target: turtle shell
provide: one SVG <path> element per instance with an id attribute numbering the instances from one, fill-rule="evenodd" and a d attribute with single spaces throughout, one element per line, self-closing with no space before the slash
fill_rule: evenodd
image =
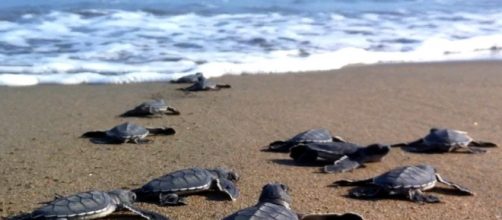
<path id="1" fill-rule="evenodd" d="M 473 139 L 467 135 L 467 132 L 457 130 L 449 129 L 441 129 L 433 128 L 427 136 L 423 138 L 424 143 L 428 145 L 432 145 L 449 146 L 458 145 L 467 146 Z"/>
<path id="2" fill-rule="evenodd" d="M 390 189 L 427 189 L 433 187 L 436 182 L 435 170 L 432 166 L 428 165 L 418 165 L 416 166 L 409 166 L 399 167 L 389 171 L 381 175 L 374 178 L 373 183 L 379 186 Z"/>
<path id="3" fill-rule="evenodd" d="M 105 192 L 97 191 L 90 191 L 88 192 L 84 192 L 69 196 L 57 199 L 48 203 L 44 206 L 39 208 L 32 212 L 32 218 L 37 219 L 39 218 L 44 219 L 52 219 L 67 218 L 71 219 L 84 218 L 88 219 L 102 217 L 111 213 L 116 210 L 116 205 L 112 202 L 112 198 Z"/>
<path id="4" fill-rule="evenodd" d="M 142 138 L 146 137 L 149 133 L 149 131 L 145 128 L 141 126 L 127 122 L 122 124 L 121 124 L 107 131 L 106 134 L 108 136 L 119 139 L 127 139 L 137 137 Z"/>
<path id="5" fill-rule="evenodd" d="M 187 75 L 181 77 L 176 80 L 175 80 L 172 82 L 179 83 L 194 83 L 198 81 L 198 78 L 203 76 L 202 73 L 198 72 L 198 73 Z"/>
<path id="6" fill-rule="evenodd" d="M 158 99 L 160 100 L 153 100 L 147 101 L 143 103 L 136 107 L 136 111 L 137 110 L 144 112 L 154 113 L 159 112 L 166 111 L 168 106 L 167 106 L 166 102 L 162 99 Z"/>
<path id="7" fill-rule="evenodd" d="M 260 203 L 255 206 L 243 209 L 223 219 L 226 220 L 237 220 L 241 219 L 252 220 L 297 220 L 298 216 L 292 211 L 283 206 L 278 205 L 273 203 Z"/>
<path id="8" fill-rule="evenodd" d="M 331 133 L 329 130 L 322 128 L 318 128 L 314 129 L 310 129 L 296 135 L 290 139 L 285 142 L 296 143 L 310 143 L 315 142 L 317 143 L 330 142 L 334 141 Z"/>
<path id="9" fill-rule="evenodd" d="M 207 190 L 211 188 L 211 184 L 215 177 L 212 173 L 205 169 L 197 168 L 190 168 L 176 171 L 163 176 L 152 180 L 143 186 L 140 190 L 143 193 L 170 193 L 185 194 L 203 191 Z"/>

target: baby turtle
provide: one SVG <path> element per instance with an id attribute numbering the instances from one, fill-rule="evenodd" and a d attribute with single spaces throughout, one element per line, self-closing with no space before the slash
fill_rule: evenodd
<path id="1" fill-rule="evenodd" d="M 169 82 L 174 83 L 193 83 L 197 82 L 199 77 L 203 77 L 203 74 L 200 72 L 196 72 L 198 73 L 183 76 L 175 80 L 172 80 Z"/>
<path id="2" fill-rule="evenodd" d="M 206 78 L 203 76 L 199 76 L 197 81 L 192 85 L 186 88 L 181 89 L 181 90 L 188 91 L 193 91 L 191 92 L 198 91 L 204 91 L 215 90 L 219 90 L 223 88 L 231 88 L 231 86 L 227 84 L 216 84 L 210 81 Z"/>
<path id="3" fill-rule="evenodd" d="M 150 135 L 171 135 L 175 134 L 175 129 L 167 127 L 159 128 L 147 128 L 127 122 L 116 126 L 109 130 L 105 131 L 92 131 L 84 133 L 82 137 L 86 138 L 90 138 L 93 143 L 105 144 L 103 143 L 112 144 L 119 144 L 129 142 L 140 144 L 152 142 L 149 140 L 144 139 Z"/>
<path id="4" fill-rule="evenodd" d="M 224 218 L 223 220 L 300 220 L 298 219 L 307 220 L 321 220 L 325 219 L 342 220 L 362 220 L 362 217 L 356 214 L 348 213 L 342 215 L 333 213 L 325 214 L 306 214 L 306 215 L 295 213 L 290 207 L 292 200 L 288 192 L 288 188 L 285 184 L 268 184 L 263 187 L 261 194 L 256 205 L 238 211 L 231 215 Z"/>
<path id="5" fill-rule="evenodd" d="M 107 192 L 95 191 L 83 192 L 65 197 L 59 197 L 52 201 L 45 203 L 46 204 L 30 213 L 12 217 L 12 220 L 38 220 L 46 219 L 63 220 L 94 219 L 101 218 L 109 215 L 117 210 L 126 209 L 146 219 L 153 220 L 167 220 L 168 218 L 154 212 L 142 210 L 131 205 L 135 202 L 136 196 L 132 191 L 119 189 Z"/>
<path id="6" fill-rule="evenodd" d="M 412 152 L 451 152 L 461 150 L 465 150 L 471 153 L 483 153 L 487 151 L 480 147 L 497 147 L 495 143 L 480 141 L 475 141 L 474 139 L 467 135 L 467 132 L 456 130 L 451 129 L 431 128 L 429 134 L 425 136 L 425 137 L 413 142 L 407 143 L 403 143 L 392 145 L 392 147 L 403 147 L 404 150 Z"/>
<path id="7" fill-rule="evenodd" d="M 222 192 L 229 196 L 232 201 L 236 199 L 239 195 L 239 191 L 234 183 L 238 181 L 238 175 L 234 172 L 222 168 L 212 169 L 190 168 L 173 172 L 152 180 L 140 188 L 133 191 L 138 195 L 138 201 L 152 201 L 161 205 L 182 205 L 186 204 L 185 199 L 179 196 L 214 190 Z"/>
<path id="8" fill-rule="evenodd" d="M 289 152 L 290 148 L 299 144 L 314 143 L 318 143 L 341 142 L 345 142 L 343 139 L 337 136 L 333 136 L 329 130 L 324 128 L 318 128 L 314 129 L 310 129 L 306 131 L 300 133 L 296 135 L 288 140 L 284 141 L 275 141 L 269 144 L 268 149 L 269 151 L 282 152 Z"/>
<path id="9" fill-rule="evenodd" d="M 290 149 L 290 155 L 296 163 L 315 163 L 318 158 L 335 163 L 325 166 L 323 170 L 328 173 L 345 172 L 364 166 L 364 163 L 381 161 L 390 151 L 390 147 L 388 145 L 374 144 L 364 147 L 352 143 L 344 142 L 330 142 L 326 143 L 311 143 L 298 145 Z"/>
<path id="10" fill-rule="evenodd" d="M 396 168 L 373 178 L 362 180 L 342 180 L 334 182 L 334 186 L 364 186 L 358 190 L 353 190 L 350 194 L 351 196 L 363 198 L 368 198 L 389 195 L 404 195 L 409 199 L 416 202 L 436 203 L 440 201 L 438 197 L 431 195 L 424 194 L 422 191 L 434 188 L 437 182 L 440 182 L 454 188 L 461 193 L 469 195 L 474 195 L 469 189 L 443 179 L 436 171 L 436 169 L 429 165 L 417 165 L 415 166 L 405 166 Z"/>
<path id="11" fill-rule="evenodd" d="M 155 100 L 151 100 L 144 102 L 137 106 L 133 109 L 126 112 L 121 115 L 122 117 L 141 116 L 157 116 L 166 114 L 179 115 L 180 113 L 178 110 L 173 107 L 169 106 L 163 99 L 157 99 Z"/>

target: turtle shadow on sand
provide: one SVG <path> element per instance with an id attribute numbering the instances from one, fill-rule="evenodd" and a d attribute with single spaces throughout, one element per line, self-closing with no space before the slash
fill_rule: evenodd
<path id="1" fill-rule="evenodd" d="M 355 197 L 350 194 L 364 192 L 368 191 L 372 191 L 373 189 L 368 190 L 368 187 L 359 186 L 354 188 L 350 189 L 348 194 L 342 195 L 342 197 L 350 199 L 368 201 L 390 200 L 406 201 L 408 202 L 415 203 L 417 203 L 407 198 L 400 195 L 381 194 L 377 197 Z M 427 192 L 438 193 L 445 195 L 465 196 L 469 196 L 469 194 L 463 193 L 458 191 L 454 189 L 445 188 L 441 187 L 431 189 Z M 329 185 L 329 187 L 337 188 L 341 188 L 339 186 L 331 185 Z"/>

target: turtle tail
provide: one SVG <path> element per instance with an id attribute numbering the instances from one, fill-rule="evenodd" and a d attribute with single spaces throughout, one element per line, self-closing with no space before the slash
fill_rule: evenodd
<path id="1" fill-rule="evenodd" d="M 227 84 L 217 84 L 216 87 L 220 89 L 225 88 L 231 88 L 231 85 Z"/>

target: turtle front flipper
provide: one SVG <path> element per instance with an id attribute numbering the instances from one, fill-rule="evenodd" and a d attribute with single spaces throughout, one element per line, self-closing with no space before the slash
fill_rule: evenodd
<path id="1" fill-rule="evenodd" d="M 469 146 L 478 147 L 489 148 L 494 147 L 498 147 L 498 145 L 494 143 L 490 142 L 478 141 L 471 141 L 469 144 Z"/>
<path id="2" fill-rule="evenodd" d="M 459 185 L 448 181 L 444 179 L 438 174 L 436 172 L 436 177 L 437 181 L 449 186 L 450 186 L 458 190 L 459 191 L 468 195 L 474 195 L 474 193 L 467 188 L 463 187 Z"/>
<path id="3" fill-rule="evenodd" d="M 346 213 L 342 214 L 334 213 L 328 213 L 320 214 L 314 213 L 316 214 L 299 214 L 298 217 L 301 220 L 361 220 L 365 219 L 360 215 L 355 213 Z"/>
<path id="4" fill-rule="evenodd" d="M 179 115 L 180 115 L 180 113 L 176 108 L 168 106 L 167 108 L 167 112 L 164 114 Z"/>
<path id="5" fill-rule="evenodd" d="M 185 198 L 181 197 L 178 196 L 180 195 L 173 193 L 160 193 L 159 196 L 159 204 L 162 206 L 166 206 L 181 205 L 185 205 L 187 204 Z"/>
<path id="6" fill-rule="evenodd" d="M 465 149 L 470 153 L 477 154 L 484 153 L 488 152 L 486 150 L 478 147 L 467 146 Z"/>
<path id="7" fill-rule="evenodd" d="M 353 170 L 363 165 L 358 161 L 351 158 L 347 156 L 344 156 L 339 159 L 340 160 L 335 161 L 333 165 L 328 165 L 323 168 L 323 171 L 327 173 L 334 173 L 345 172 Z"/>
<path id="8" fill-rule="evenodd" d="M 158 213 L 151 211 L 144 210 L 133 206 L 131 205 L 125 205 L 123 204 L 122 206 L 132 212 L 146 219 L 151 220 L 169 220 L 169 218 Z"/>
<path id="9" fill-rule="evenodd" d="M 164 127 L 162 128 L 147 128 L 147 131 L 148 129 L 150 135 L 173 135 L 177 132 L 172 128 L 168 127 Z"/>
<path id="10" fill-rule="evenodd" d="M 239 191 L 235 184 L 231 181 L 227 179 L 221 178 L 216 180 L 216 187 L 217 187 L 219 191 L 223 192 L 229 196 L 232 201 L 235 201 L 239 196 Z"/>
<path id="11" fill-rule="evenodd" d="M 424 194 L 421 190 L 415 189 L 410 189 L 409 193 L 408 191 L 408 196 L 410 200 L 421 203 L 439 203 L 440 201 L 438 197 L 432 195 Z"/>

